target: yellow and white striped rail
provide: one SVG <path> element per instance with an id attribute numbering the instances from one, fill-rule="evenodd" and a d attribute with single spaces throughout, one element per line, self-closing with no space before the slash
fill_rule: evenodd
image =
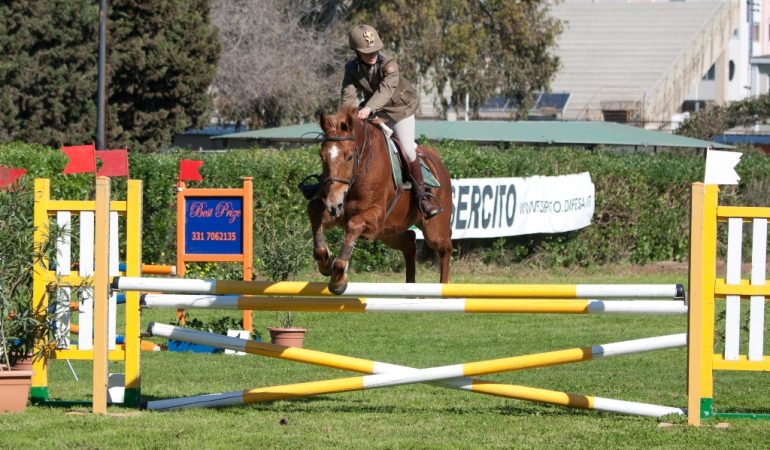
<path id="1" fill-rule="evenodd" d="M 367 312 L 402 312 L 406 313 L 423 312 L 491 313 L 593 314 L 687 314 L 687 307 L 682 300 L 607 300 L 559 299 L 555 300 L 535 299 L 498 299 L 468 298 L 426 299 L 369 297 L 365 298 L 270 297 L 223 295 L 167 294 L 144 294 L 141 299 L 142 306 L 150 308 L 203 309 L 277 311 L 334 312 L 362 313 Z"/>
<path id="2" fill-rule="evenodd" d="M 366 373 L 370 375 L 224 393 L 148 402 L 147 408 L 153 410 L 165 410 L 195 407 L 220 407 L 325 394 L 426 382 L 446 387 L 499 396 L 592 410 L 658 417 L 670 414 L 684 414 L 679 408 L 579 395 L 528 387 L 487 382 L 469 378 L 473 376 L 577 362 L 609 357 L 686 346 L 686 334 L 681 334 L 648 338 L 580 348 L 424 369 L 419 369 L 304 349 L 267 344 L 160 324 L 150 324 L 148 330 L 152 335 L 277 358 Z"/>
<path id="3" fill-rule="evenodd" d="M 610 285 L 588 284 L 568 285 L 470 284 L 408 283 L 349 283 L 343 296 L 362 297 L 378 296 L 395 297 L 490 298 L 564 298 L 568 299 L 615 298 L 683 298 L 683 286 L 678 284 L 662 285 L 628 284 Z M 327 283 L 313 282 L 267 282 L 228 280 L 215 280 L 127 277 L 114 277 L 111 288 L 119 290 L 187 294 L 252 295 L 292 296 L 314 297 L 319 296 L 335 296 L 327 287 Z"/>

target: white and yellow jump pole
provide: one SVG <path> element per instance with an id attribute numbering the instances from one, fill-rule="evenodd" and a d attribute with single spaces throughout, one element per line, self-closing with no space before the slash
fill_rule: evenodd
<path id="1" fill-rule="evenodd" d="M 349 283 L 343 296 L 351 297 L 387 296 L 392 297 L 489 298 L 553 298 L 576 299 L 607 298 L 684 298 L 684 288 L 678 284 L 625 284 L 611 285 L 589 284 L 566 285 L 508 284 L 450 284 L 428 283 Z M 269 282 L 226 280 L 179 279 L 161 278 L 130 277 L 126 276 L 113 278 L 112 289 L 122 290 L 185 294 L 257 295 L 314 297 L 319 296 L 335 296 L 328 288 L 326 283 L 316 282 Z"/>
<path id="2" fill-rule="evenodd" d="M 584 409 L 657 417 L 672 414 L 683 415 L 682 409 L 651 404 L 594 397 L 528 387 L 487 382 L 470 378 L 474 376 L 578 362 L 643 352 L 686 346 L 686 334 L 680 334 L 641 339 L 535 354 L 423 369 L 418 369 L 305 349 L 267 344 L 154 323 L 147 328 L 151 335 L 224 348 L 254 354 L 370 374 L 370 375 L 248 390 L 147 402 L 147 408 L 153 410 L 165 410 L 195 407 L 219 407 L 351 391 L 427 382 L 445 387 L 492 395 Z"/>
<path id="3" fill-rule="evenodd" d="M 221 295 L 168 294 L 146 294 L 141 297 L 141 305 L 148 308 L 207 309 L 273 311 L 336 312 L 362 313 L 367 312 L 402 312 L 406 313 L 423 312 L 494 313 L 592 314 L 687 314 L 687 308 L 683 300 L 662 301 L 658 300 L 628 300 L 516 299 L 451 298 L 443 299 L 384 298 L 375 297 L 363 298 L 273 297 Z"/>

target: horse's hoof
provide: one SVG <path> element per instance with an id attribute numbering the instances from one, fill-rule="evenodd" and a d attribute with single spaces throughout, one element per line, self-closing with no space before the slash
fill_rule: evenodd
<path id="1" fill-rule="evenodd" d="M 332 268 L 333 260 L 329 256 L 329 252 L 328 248 L 324 247 L 323 248 L 315 249 L 313 255 L 318 267 L 319 272 L 324 276 L 330 276 L 332 273 Z"/>
<path id="2" fill-rule="evenodd" d="M 342 295 L 345 291 L 348 285 L 348 283 L 347 279 L 346 279 L 339 283 L 335 283 L 332 281 L 329 282 L 328 287 L 330 291 L 336 295 Z"/>
<path id="3" fill-rule="evenodd" d="M 322 263 L 321 261 L 317 261 L 317 266 L 319 271 L 321 275 L 326 276 L 331 276 L 332 272 L 332 265 L 328 263 L 326 264 Z"/>

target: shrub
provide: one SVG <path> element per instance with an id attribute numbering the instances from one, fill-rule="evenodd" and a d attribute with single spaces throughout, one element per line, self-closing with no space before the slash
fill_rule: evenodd
<path id="1" fill-rule="evenodd" d="M 704 158 L 686 151 L 651 153 L 622 153 L 600 150 L 589 151 L 573 148 L 512 147 L 508 148 L 479 147 L 465 142 L 441 142 L 436 146 L 453 178 L 490 177 L 526 177 L 536 175 L 559 175 L 589 171 L 596 188 L 595 215 L 591 226 L 569 233 L 455 241 L 455 257 L 482 255 L 487 262 L 500 264 L 523 263 L 539 266 L 586 266 L 619 262 L 646 263 L 666 260 L 685 261 L 688 250 L 690 185 L 703 178 Z M 180 159 L 203 159 L 203 182 L 190 182 L 188 187 L 238 187 L 242 176 L 252 176 L 254 184 L 255 250 L 256 265 L 267 279 L 281 279 L 311 264 L 310 226 L 305 211 L 306 201 L 296 186 L 307 175 L 320 173 L 318 145 L 284 150 L 235 150 L 220 154 L 205 154 L 175 151 L 159 155 L 130 154 L 131 177 L 144 180 L 143 257 L 145 262 L 173 264 L 176 235 L 175 183 Z M 0 164 L 27 168 L 31 172 L 24 182 L 30 185 L 33 177 L 51 177 L 54 198 L 92 198 L 93 177 L 89 175 L 60 175 L 65 163 L 59 150 L 16 143 L 0 146 Z M 746 151 L 737 169 L 742 179 L 739 186 L 724 186 L 719 193 L 722 204 L 766 205 L 770 194 L 770 158 L 760 152 Z M 351 270 L 364 271 L 402 270 L 402 255 L 377 243 L 360 240 L 351 260 Z M 334 230 L 326 235 L 329 246 L 333 252 L 341 246 L 341 231 Z M 116 179 L 112 195 L 119 199 L 125 185 L 123 179 Z M 235 277 L 235 272 L 218 268 L 220 276 Z M 292 252 L 273 252 L 277 242 Z M 274 259 L 268 269 L 266 257 Z M 32 204 L 26 206 L 31 215 Z M 270 236 L 268 241 L 258 239 Z"/>

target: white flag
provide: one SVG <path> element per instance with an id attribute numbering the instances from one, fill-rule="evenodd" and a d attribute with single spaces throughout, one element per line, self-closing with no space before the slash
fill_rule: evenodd
<path id="1" fill-rule="evenodd" d="M 736 184 L 740 181 L 740 177 L 735 170 L 735 168 L 743 154 L 739 152 L 721 151 L 707 149 L 704 183 L 709 184 L 721 185 Z"/>

